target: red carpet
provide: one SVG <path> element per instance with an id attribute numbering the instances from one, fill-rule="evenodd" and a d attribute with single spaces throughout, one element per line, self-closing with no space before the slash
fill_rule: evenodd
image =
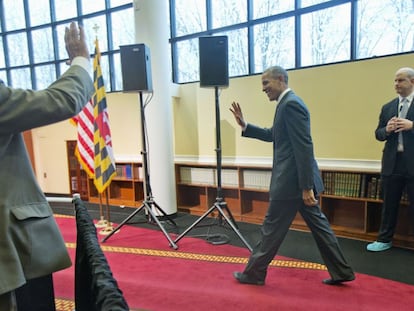
<path id="1" fill-rule="evenodd" d="M 414 286 L 357 273 L 356 281 L 340 286 L 328 286 L 321 283 L 322 279 L 330 277 L 322 265 L 303 262 L 278 256 L 269 269 L 265 286 L 240 285 L 232 278 L 232 272 L 242 270 L 250 253 L 247 249 L 226 245 L 212 245 L 200 239 L 185 237 L 177 243 L 179 250 L 174 250 L 169 247 L 167 239 L 161 232 L 125 225 L 105 242 L 101 244 L 113 273 L 131 309 L 159 311 L 192 310 L 273 310 L 365 310 L 394 310 L 403 311 L 414 310 Z M 66 303 L 70 304 L 74 297 L 74 267 L 55 274 L 54 278 L 58 310 L 72 310 L 61 307 Z M 73 261 L 75 252 L 76 232 L 75 218 L 57 215 L 56 218 L 63 234 Z"/>

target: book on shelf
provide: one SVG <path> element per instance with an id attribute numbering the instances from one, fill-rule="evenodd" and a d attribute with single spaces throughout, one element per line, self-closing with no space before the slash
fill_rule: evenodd
<path id="1" fill-rule="evenodd" d="M 180 167 L 180 179 L 181 183 L 186 183 L 190 184 L 191 182 L 191 168 L 189 167 Z"/>
<path id="2" fill-rule="evenodd" d="M 341 172 L 325 171 L 321 173 L 325 188 L 325 194 L 330 195 L 350 197 L 361 198 L 365 197 L 379 199 L 381 196 L 381 180 L 378 175 L 372 176 L 368 176 L 364 173 L 348 172 Z"/>
<path id="3" fill-rule="evenodd" d="M 265 170 L 244 170 L 243 172 L 244 188 L 261 189 L 261 190 L 268 189 L 270 184 L 271 175 L 271 171 Z"/>
<path id="4" fill-rule="evenodd" d="M 221 173 L 222 181 L 222 186 L 234 187 L 238 187 L 239 185 L 239 179 L 238 170 L 236 169 L 222 169 Z"/>
<path id="5" fill-rule="evenodd" d="M 140 179 L 140 174 L 139 169 L 140 167 L 136 165 L 133 165 L 132 170 L 133 179 Z"/>
<path id="6" fill-rule="evenodd" d="M 361 174 L 360 189 L 359 197 L 362 198 L 366 197 L 366 176 L 367 178 L 366 174 Z"/>
<path id="7" fill-rule="evenodd" d="M 71 177 L 71 185 L 72 191 L 76 191 L 78 190 L 78 186 L 77 177 Z"/>
<path id="8" fill-rule="evenodd" d="M 373 199 L 380 199 L 382 195 L 382 182 L 380 178 L 375 176 L 372 176 L 369 180 L 367 184 L 367 192 L 366 197 Z"/>
<path id="9" fill-rule="evenodd" d="M 207 185 L 212 186 L 216 185 L 216 170 L 212 168 L 189 167 L 180 167 L 180 179 L 182 183 L 192 184 Z"/>
<path id="10" fill-rule="evenodd" d="M 130 164 L 117 164 L 116 167 L 116 176 L 120 178 L 132 179 L 133 175 L 132 174 L 132 165 Z"/>
<path id="11" fill-rule="evenodd" d="M 128 179 L 132 179 L 132 165 L 130 164 L 125 164 L 124 167 L 124 177 Z"/>

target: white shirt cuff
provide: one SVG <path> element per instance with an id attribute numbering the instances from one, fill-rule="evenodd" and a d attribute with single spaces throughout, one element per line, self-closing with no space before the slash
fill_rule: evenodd
<path id="1" fill-rule="evenodd" d="M 86 58 L 81 56 L 77 56 L 72 60 L 71 65 L 76 65 L 80 66 L 86 70 L 92 78 L 92 73 L 90 60 Z"/>

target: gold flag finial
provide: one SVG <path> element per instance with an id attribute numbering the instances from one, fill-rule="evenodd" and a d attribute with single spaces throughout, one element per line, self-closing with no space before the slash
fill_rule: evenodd
<path id="1" fill-rule="evenodd" d="M 98 34 L 99 26 L 99 25 L 95 23 L 94 27 L 93 25 L 93 30 L 95 31 L 96 39 L 98 37 L 97 34 Z"/>

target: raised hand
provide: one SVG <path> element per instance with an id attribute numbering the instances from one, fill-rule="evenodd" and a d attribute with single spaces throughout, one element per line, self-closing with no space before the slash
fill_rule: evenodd
<path id="1" fill-rule="evenodd" d="M 229 110 L 232 112 L 235 118 L 237 123 L 242 127 L 244 127 L 246 126 L 246 122 L 244 120 L 242 111 L 240 106 L 239 103 L 233 102 L 231 106 L 232 106 Z"/>
<path id="2" fill-rule="evenodd" d="M 73 59 L 78 56 L 82 56 L 89 59 L 90 55 L 86 41 L 86 38 L 84 30 L 82 26 L 77 27 L 76 23 L 72 22 L 69 27 L 65 27 L 65 34 L 64 38 L 65 42 L 65 46 L 69 57 L 69 59 L 66 63 L 70 65 Z"/>

